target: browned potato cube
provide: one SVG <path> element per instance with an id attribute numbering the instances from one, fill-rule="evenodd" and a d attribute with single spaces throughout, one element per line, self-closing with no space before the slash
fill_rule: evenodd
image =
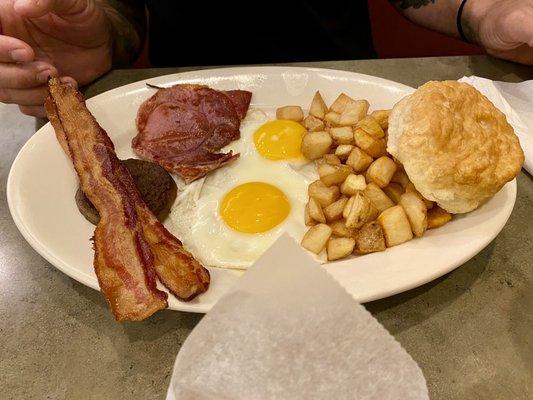
<path id="1" fill-rule="evenodd" d="M 328 261 L 332 261 L 346 257 L 352 253 L 356 241 L 352 238 L 340 237 L 338 238 L 330 238 L 327 244 L 327 255 Z"/>
<path id="2" fill-rule="evenodd" d="M 354 131 L 354 138 L 355 144 L 372 157 L 376 158 L 382 156 L 386 155 L 386 148 L 385 141 L 381 139 L 376 139 L 371 136 L 362 129 L 357 127 Z"/>
<path id="3" fill-rule="evenodd" d="M 359 228 L 366 223 L 370 221 L 375 219 L 378 215 L 378 211 L 371 202 L 365 195 L 360 192 L 353 196 L 354 200 L 351 208 L 346 219 L 346 226 L 349 228 Z"/>
<path id="4" fill-rule="evenodd" d="M 366 187 L 366 182 L 364 176 L 354 174 L 350 174 L 342 184 L 340 189 L 342 193 L 346 195 L 351 196 L 355 195 L 359 191 L 363 191 Z"/>
<path id="5" fill-rule="evenodd" d="M 371 116 L 367 116 L 361 120 L 357 123 L 356 127 L 364 130 L 368 134 L 374 138 L 379 139 L 384 138 L 385 134 L 383 130 L 377 121 Z"/>
<path id="6" fill-rule="evenodd" d="M 297 122 L 301 122 L 304 118 L 304 114 L 302 108 L 299 106 L 285 106 L 277 109 L 276 112 L 276 119 L 281 120 L 291 120 Z"/>
<path id="7" fill-rule="evenodd" d="M 418 237 L 422 237 L 427 228 L 428 223 L 427 218 L 427 210 L 422 198 L 413 192 L 408 192 L 403 194 L 402 193 L 399 203 L 403 208 L 407 216 L 410 223 L 412 232 Z"/>
<path id="8" fill-rule="evenodd" d="M 339 187 L 333 186 L 327 187 L 322 181 L 318 180 L 309 185 L 308 192 L 309 197 L 314 197 L 322 207 L 326 207 L 338 199 L 340 195 Z"/>
<path id="9" fill-rule="evenodd" d="M 391 110 L 375 110 L 370 114 L 379 124 L 383 130 L 388 129 L 388 121 L 390 113 Z"/>
<path id="10" fill-rule="evenodd" d="M 343 237 L 352 237 L 355 233 L 356 229 L 354 228 L 350 228 L 346 227 L 345 222 L 346 221 L 342 219 L 333 222 L 329 224 L 332 230 L 332 234 L 336 236 Z"/>
<path id="11" fill-rule="evenodd" d="M 317 225 L 310 227 L 302 239 L 301 246 L 310 251 L 318 255 L 325 247 L 331 235 L 332 231 L 328 225 L 324 224 L 317 224 Z"/>
<path id="12" fill-rule="evenodd" d="M 340 145 L 347 144 L 345 145 L 353 144 L 354 140 L 354 136 L 352 128 L 347 126 L 342 127 L 338 127 L 330 128 L 329 132 L 333 139 L 336 144 Z"/>
<path id="13" fill-rule="evenodd" d="M 404 191 L 403 187 L 398 183 L 391 182 L 389 185 L 384 188 L 383 187 L 383 192 L 392 200 L 396 203 L 396 204 L 400 202 L 400 198 Z"/>
<path id="14" fill-rule="evenodd" d="M 321 223 L 325 223 L 326 219 L 323 211 L 320 205 L 316 199 L 312 197 L 310 197 L 306 207 L 308 208 L 310 217 L 314 220 Z"/>
<path id="15" fill-rule="evenodd" d="M 343 126 L 348 125 L 354 125 L 366 116 L 368 111 L 369 105 L 368 101 L 364 100 L 357 100 L 359 101 L 348 102 L 346 105 L 344 110 L 341 114 L 339 124 Z"/>
<path id="16" fill-rule="evenodd" d="M 427 209 L 429 209 L 433 208 L 434 204 L 434 202 L 430 200 L 424 198 L 417 190 L 412 182 L 408 182 L 406 186 L 405 187 L 405 192 L 413 192 L 417 194 L 421 197 L 425 204 Z"/>
<path id="17" fill-rule="evenodd" d="M 429 210 L 433 208 L 435 204 L 434 202 L 427 199 L 423 197 L 422 198 L 422 199 L 424 202 L 426 206 L 427 210 Z"/>
<path id="18" fill-rule="evenodd" d="M 323 211 L 327 222 L 332 222 L 341 219 L 342 217 L 343 210 L 349 198 L 343 196 L 336 201 L 326 207 L 325 207 Z"/>
<path id="19" fill-rule="evenodd" d="M 313 160 L 317 159 L 321 157 L 329 151 L 333 142 L 331 136 L 326 132 L 310 132 L 303 136 L 301 147 L 301 150 L 304 157 L 308 159 Z"/>
<path id="20" fill-rule="evenodd" d="M 310 215 L 309 210 L 308 203 L 305 208 L 304 217 L 306 227 L 307 226 L 311 226 L 316 225 L 317 222 L 313 219 L 312 219 Z"/>
<path id="21" fill-rule="evenodd" d="M 370 181 L 375 183 L 382 188 L 388 185 L 393 175 L 397 168 L 397 166 L 392 159 L 388 157 L 382 156 L 374 161 L 369 167 L 366 173 L 366 178 Z"/>
<path id="22" fill-rule="evenodd" d="M 327 112 L 327 107 L 319 91 L 317 91 L 314 96 L 311 104 L 309 114 L 319 119 L 324 119 L 324 117 Z"/>
<path id="23" fill-rule="evenodd" d="M 336 172 L 336 170 L 335 165 L 329 164 L 328 164 L 324 158 L 322 158 L 323 162 L 319 163 L 317 163 L 317 171 L 320 178 L 324 177 L 325 176 Z"/>
<path id="24" fill-rule="evenodd" d="M 392 207 L 396 204 L 382 191 L 380 187 L 375 184 L 376 183 L 370 182 L 366 187 L 363 192 L 370 200 L 378 210 L 380 212 L 382 212 L 390 207 Z"/>
<path id="25" fill-rule="evenodd" d="M 341 160 L 346 160 L 351 152 L 354 148 L 354 146 L 349 144 L 342 144 L 344 145 L 339 145 L 335 150 L 335 155 Z"/>
<path id="26" fill-rule="evenodd" d="M 345 220 L 347 218 L 350 212 L 354 202 L 355 198 L 355 196 L 353 196 L 349 198 L 343 210 L 343 211 L 342 215 Z"/>
<path id="27" fill-rule="evenodd" d="M 353 171 L 351 167 L 347 165 L 328 165 L 329 167 L 333 167 L 334 171 L 321 176 L 319 170 L 320 180 L 327 186 L 329 186 L 341 184 Z"/>
<path id="28" fill-rule="evenodd" d="M 331 111 L 325 114 L 324 121 L 326 122 L 331 126 L 338 126 L 340 123 L 340 114 Z"/>
<path id="29" fill-rule="evenodd" d="M 367 169 L 374 159 L 358 147 L 355 147 L 351 152 L 347 160 L 346 159 L 346 164 L 351 166 L 355 172 L 361 172 Z"/>
<path id="30" fill-rule="evenodd" d="M 402 169 L 398 168 L 394 174 L 391 179 L 391 182 L 394 182 L 400 184 L 405 190 L 406 186 L 410 183 L 410 181 L 406 173 Z"/>
<path id="31" fill-rule="evenodd" d="M 366 254 L 374 252 L 383 251 L 386 249 L 385 239 L 382 227 L 377 221 L 372 221 L 365 224 L 358 230 L 354 234 L 355 244 L 354 249 L 354 253 L 359 254 Z"/>
<path id="32" fill-rule="evenodd" d="M 452 215 L 448 212 L 437 205 L 432 208 L 432 209 L 428 210 L 427 215 L 428 229 L 432 229 L 437 228 L 446 224 L 452 219 Z"/>
<path id="33" fill-rule="evenodd" d="M 340 165 L 341 163 L 341 161 L 336 155 L 332 154 L 325 154 L 323 157 L 325 163 L 333 165 Z"/>
<path id="34" fill-rule="evenodd" d="M 386 245 L 388 248 L 403 243 L 412 239 L 413 237 L 410 224 L 406 214 L 402 206 L 400 204 L 387 209 L 379 215 L 378 220 L 383 229 Z"/>
<path id="35" fill-rule="evenodd" d="M 354 100 L 342 92 L 336 99 L 330 107 L 329 111 L 332 111 L 336 113 L 341 114 L 345 109 L 347 104 L 353 102 L 354 102 Z"/>
<path id="36" fill-rule="evenodd" d="M 304 119 L 303 124 L 307 131 L 312 132 L 323 131 L 325 128 L 324 122 L 320 119 L 312 115 L 309 115 Z"/>

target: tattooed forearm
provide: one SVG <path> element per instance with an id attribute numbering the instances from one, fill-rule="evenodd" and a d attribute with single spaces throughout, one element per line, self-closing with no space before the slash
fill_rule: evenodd
<path id="1" fill-rule="evenodd" d="M 393 4 L 396 7 L 403 10 L 410 8 L 417 8 L 417 9 L 421 7 L 426 6 L 431 3 L 433 4 L 437 1 L 435 0 L 389 0 L 389 2 Z"/>
<path id="2" fill-rule="evenodd" d="M 146 18 L 145 14 L 144 1 L 140 0 L 96 0 L 101 4 L 107 15 L 110 21 L 113 39 L 113 64 L 115 67 L 120 66 L 126 66 L 135 60 L 142 48 L 146 32 Z"/>

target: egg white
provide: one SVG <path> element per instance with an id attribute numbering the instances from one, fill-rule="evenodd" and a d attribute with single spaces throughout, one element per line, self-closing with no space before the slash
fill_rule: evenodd
<path id="1" fill-rule="evenodd" d="M 241 139 L 233 142 L 221 151 L 225 152 L 232 150 L 240 155 L 239 159 L 230 164 L 211 173 L 205 178 L 187 185 L 180 193 L 171 211 L 169 230 L 181 240 L 188 251 L 204 265 L 216 267 L 245 269 L 261 256 L 282 233 L 286 232 L 300 242 L 307 229 L 304 222 L 304 211 L 307 200 L 307 189 L 309 184 L 317 178 L 314 166 L 303 159 L 274 161 L 263 158 L 256 150 L 253 138 L 254 132 L 262 125 L 271 119 L 263 111 L 251 109 L 241 124 Z M 291 206 L 290 214 L 282 223 L 267 232 L 255 234 L 240 233 L 227 226 L 219 214 L 219 207 L 225 195 L 232 189 L 241 184 L 253 181 L 265 182 L 275 186 L 284 192 Z"/>

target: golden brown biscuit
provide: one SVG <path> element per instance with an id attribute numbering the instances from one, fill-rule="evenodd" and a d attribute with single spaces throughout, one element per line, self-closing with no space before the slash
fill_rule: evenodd
<path id="1" fill-rule="evenodd" d="M 497 109 L 488 99 L 470 85 L 453 81 L 432 81 L 425 84 L 395 105 L 389 117 L 388 142 L 388 152 L 403 164 L 406 172 L 418 191 L 427 199 L 435 201 L 443 208 L 452 213 L 463 213 L 473 210 L 500 190 L 506 182 L 511 181 L 519 172 L 524 161 L 524 155 L 513 129 L 502 112 Z"/>

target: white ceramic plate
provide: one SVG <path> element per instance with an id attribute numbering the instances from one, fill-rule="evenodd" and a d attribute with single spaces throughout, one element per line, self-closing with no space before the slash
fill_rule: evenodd
<path id="1" fill-rule="evenodd" d="M 7 197 L 12 216 L 21 233 L 34 249 L 57 268 L 83 284 L 98 290 L 98 283 L 92 267 L 93 253 L 89 239 L 92 235 L 94 227 L 83 218 L 76 208 L 74 196 L 77 186 L 77 178 L 70 162 L 58 145 L 51 125 L 47 124 L 32 137 L 21 150 L 11 168 L 7 186 Z M 458 217 L 444 227 L 430 231 L 423 237 L 382 252 L 331 263 L 325 267 L 358 301 L 365 302 L 389 296 L 426 283 L 454 269 L 481 251 L 503 228 L 513 208 L 516 196 L 516 182 L 512 181 L 487 203 L 474 212 Z M 287 67 L 245 67 L 197 71 L 149 79 L 150 84 L 163 85 L 186 82 L 203 83 L 217 89 L 245 89 L 253 92 L 252 107 L 260 108 L 272 115 L 276 107 L 289 104 L 308 105 L 315 91 L 319 89 L 329 104 L 342 91 L 353 97 L 369 99 L 372 109 L 390 108 L 413 89 L 404 85 L 372 76 L 333 70 Z M 129 143 L 136 132 L 134 119 L 139 105 L 154 92 L 141 81 L 106 92 L 87 101 L 88 106 L 114 142 L 120 158 L 134 157 Z M 181 302 L 170 296 L 170 309 L 194 312 L 207 312 L 238 278 L 242 272 L 224 269 L 211 268 L 212 283 L 209 291 L 191 302 Z"/>

